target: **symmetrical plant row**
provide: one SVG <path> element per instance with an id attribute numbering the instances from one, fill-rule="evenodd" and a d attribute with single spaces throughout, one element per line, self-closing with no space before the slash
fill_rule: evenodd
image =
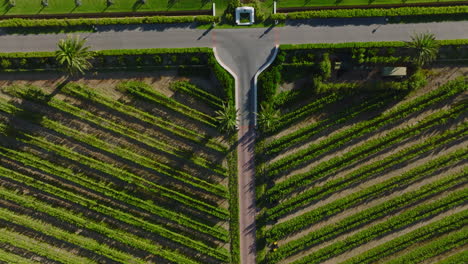
<path id="1" fill-rule="evenodd" d="M 221 144 L 209 138 L 205 135 L 201 135 L 196 132 L 175 124 L 174 123 L 149 114 L 132 106 L 121 103 L 106 97 L 82 85 L 70 84 L 61 89 L 64 93 L 96 103 L 103 105 L 109 108 L 124 114 L 138 119 L 176 135 L 182 139 L 191 141 L 195 143 L 200 144 L 221 152 L 225 152 L 227 148 Z"/>
<path id="2" fill-rule="evenodd" d="M 148 85 L 142 82 L 129 81 L 121 84 L 117 87 L 120 88 L 118 89 L 131 95 L 165 107 L 174 111 L 182 114 L 192 119 L 213 127 L 216 127 L 216 121 L 214 117 L 208 115 L 198 111 L 178 102 L 177 101 L 162 94 L 154 90 Z"/>
<path id="3" fill-rule="evenodd" d="M 320 187 L 313 188 L 290 199 L 270 211 L 280 213 L 282 209 L 290 207 L 296 208 L 300 205 L 310 204 L 313 201 L 317 201 L 334 193 L 365 180 L 392 167 L 400 166 L 406 162 L 425 153 L 428 153 L 433 150 L 449 143 L 455 141 L 461 137 L 468 135 L 468 124 L 465 124 L 454 130 L 445 132 L 441 135 L 437 135 L 426 139 L 421 143 L 409 147 L 387 157 L 360 168 L 346 175 L 335 180 L 329 181 Z M 298 231 L 311 224 L 307 219 L 307 213 L 285 222 L 276 225 L 268 232 L 268 236 L 272 239 L 277 239 L 287 234 Z"/>
<path id="4" fill-rule="evenodd" d="M 27 135 L 35 144 L 53 152 L 63 153 L 64 157 L 74 161 L 77 161 L 92 168 L 121 179 L 125 182 L 133 183 L 150 190 L 150 191 L 174 200 L 180 203 L 222 219 L 228 219 L 228 212 L 224 209 L 219 208 L 174 190 L 171 188 L 160 185 L 128 171 L 117 168 L 112 165 L 95 159 L 81 154 L 75 151 L 70 150 L 62 146 L 52 144 L 43 138 L 35 136 Z M 11 106 L 0 102 L 0 111 L 10 112 L 12 111 Z M 49 126 L 57 125 L 57 133 L 65 126 L 50 121 Z M 13 112 L 18 111 L 17 107 Z"/>
<path id="5" fill-rule="evenodd" d="M 468 172 L 465 169 L 463 172 L 451 175 L 424 186 L 420 190 L 409 192 L 403 195 L 389 200 L 346 218 L 337 223 L 323 227 L 319 230 L 310 233 L 296 240 L 290 242 L 280 247 L 278 251 L 272 254 L 271 257 L 281 259 L 295 254 L 303 250 L 333 238 L 337 236 L 381 218 L 399 211 L 407 207 L 457 186 L 465 184 Z M 412 172 L 413 179 L 407 177 L 401 187 L 396 180 L 403 178 L 398 176 L 397 179 L 391 179 L 373 188 L 369 188 L 352 195 L 348 198 L 341 199 L 312 211 L 314 216 L 310 218 L 314 224 L 325 218 L 343 211 L 362 202 L 379 197 L 386 192 L 390 192 L 403 187 L 417 180 L 427 176 L 432 170 L 428 172 L 421 172 L 421 167 Z M 424 173 L 421 175 L 417 175 L 418 172 Z M 358 200 L 353 202 L 353 198 Z M 441 164 L 445 166 L 448 164 Z"/>
<path id="6" fill-rule="evenodd" d="M 136 248 L 144 250 L 168 260 L 178 263 L 198 263 L 177 253 L 163 248 L 152 241 L 119 229 L 113 228 L 108 224 L 101 221 L 96 221 L 77 214 L 72 211 L 66 210 L 63 208 L 56 208 L 45 202 L 28 195 L 20 195 L 12 190 L 1 187 L 0 190 L 0 197 L 5 200 L 9 200 L 26 208 L 32 209 L 52 216 L 61 220 L 62 221 L 70 223 L 80 228 L 85 228 L 130 246 Z M 35 249 L 34 252 L 41 252 L 40 249 Z M 59 192 L 61 191 L 51 186 L 49 186 Z M 42 247 L 47 248 L 45 243 Z"/>
<path id="7" fill-rule="evenodd" d="M 326 129 L 336 125 L 341 124 L 365 112 L 371 111 L 380 108 L 390 101 L 394 100 L 395 98 L 384 93 L 382 96 L 377 96 L 366 100 L 362 103 L 335 114 L 324 120 L 318 121 L 294 131 L 279 138 L 274 140 L 265 146 L 265 153 L 269 155 L 275 155 L 283 150 L 307 139 L 317 134 Z"/>
<path id="8" fill-rule="evenodd" d="M 405 228 L 417 222 L 432 218 L 448 210 L 458 206 L 463 205 L 468 197 L 468 189 L 459 191 L 448 194 L 446 197 L 430 203 L 420 205 L 412 209 L 392 217 L 381 223 L 372 226 L 344 239 L 325 247 L 294 262 L 294 264 L 305 264 L 318 263 L 331 258 L 351 249 L 366 243 L 378 237 L 384 236 L 396 230 Z M 422 236 L 431 236 L 435 234 L 439 234 L 440 230 L 444 232 L 456 230 L 467 224 L 468 211 L 464 211 L 436 222 L 420 229 L 412 234 L 413 238 L 417 239 Z M 448 230 L 443 229 L 448 226 Z"/>
<path id="9" fill-rule="evenodd" d="M 38 261 L 32 259 L 28 259 L 19 255 L 15 254 L 11 252 L 8 252 L 3 249 L 0 248 L 0 261 L 2 261 L 6 263 L 12 263 L 25 264 L 29 263 L 34 264 L 38 264 L 41 262 L 36 262 Z M 7 229 L 0 229 L 0 234 L 2 231 Z M 13 241 L 9 241 L 10 243 Z"/>
<path id="10" fill-rule="evenodd" d="M 269 133 L 273 133 L 292 124 L 293 123 L 304 118 L 304 117 L 321 110 L 327 105 L 337 101 L 343 98 L 344 94 L 332 93 L 331 94 L 313 102 L 293 111 L 287 113 L 281 116 L 278 121 L 274 124 L 272 126 L 267 132 Z"/>
<path id="11" fill-rule="evenodd" d="M 179 149 L 158 139 L 139 132 L 133 129 L 104 118 L 100 117 L 95 114 L 58 99 L 53 98 L 48 101 L 48 105 L 56 109 L 67 113 L 76 117 L 113 132 L 132 139 L 171 156 L 172 158 L 181 159 L 210 170 L 224 176 L 226 175 L 226 169 L 219 165 L 209 161 L 202 157 L 193 155 L 187 158 L 185 153 Z M 20 87 L 16 87 L 8 92 L 12 95 L 19 96 L 25 99 L 32 100 L 39 103 L 45 103 L 41 100 L 37 100 L 37 98 L 32 98 L 31 93 L 37 94 L 44 93 L 39 88 L 29 87 L 26 89 L 21 89 Z"/>
<path id="12" fill-rule="evenodd" d="M 183 183 L 203 190 L 207 192 L 215 194 L 221 197 L 227 197 L 227 191 L 225 187 L 219 184 L 213 184 L 161 163 L 155 161 L 125 148 L 113 145 L 90 134 L 85 134 L 80 131 L 71 128 L 61 124 L 60 122 L 54 121 L 44 116 L 40 122 L 40 124 L 44 127 L 89 145 L 107 152 L 151 170 L 167 177 L 170 179 L 174 179 Z M 24 110 L 11 105 L 6 105 L 0 101 L 2 110 L 14 115 Z"/>
<path id="13" fill-rule="evenodd" d="M 330 147 L 324 148 L 328 145 L 340 146 L 349 141 L 360 136 L 374 131 L 386 125 L 408 116 L 429 106 L 451 97 L 468 89 L 464 79 L 459 79 L 441 87 L 436 90 L 418 97 L 415 99 L 401 105 L 370 120 L 359 123 L 345 130 L 335 134 L 322 141 L 318 144 L 313 144 L 293 154 L 279 160 L 273 163 L 269 166 L 269 175 L 273 176 L 278 174 L 282 171 L 289 169 L 315 158 Z"/>
<path id="14" fill-rule="evenodd" d="M 104 182 L 99 181 L 92 178 L 88 175 L 84 173 L 78 175 L 71 170 L 62 166 L 50 162 L 30 153 L 10 149 L 2 148 L 3 152 L 0 156 L 41 171 L 66 181 L 72 182 L 83 188 L 95 191 L 111 199 L 114 199 L 124 203 L 129 204 L 158 216 L 164 219 L 195 231 L 209 235 L 222 241 L 227 242 L 228 237 L 228 233 L 225 229 L 218 227 L 211 227 L 184 215 L 154 204 L 153 202 L 140 199 L 123 191 L 118 191 L 111 188 Z M 29 179 L 4 168 L 0 168 L 1 174 L 13 179 L 21 180 L 27 183 Z M 64 153 L 55 152 L 64 156 Z M 52 182 L 58 184 L 56 180 Z"/>
<path id="15" fill-rule="evenodd" d="M 171 83 L 170 88 L 175 91 L 180 91 L 190 95 L 204 102 L 211 107 L 216 110 L 221 109 L 223 105 L 223 101 L 218 97 L 214 96 L 213 94 L 209 93 L 186 81 L 179 81 Z"/>
<path id="16" fill-rule="evenodd" d="M 268 191 L 270 201 L 274 201 L 285 198 L 293 191 L 295 186 L 304 186 L 308 185 L 317 179 L 324 176 L 365 157 L 384 149 L 394 144 L 401 142 L 409 137 L 417 135 L 424 131 L 441 124 L 446 124 L 449 120 L 457 117 L 466 110 L 466 104 L 461 104 L 447 110 L 442 110 L 428 116 L 421 121 L 414 125 L 398 129 L 392 130 L 385 135 L 366 142 L 348 151 L 341 156 L 333 158 L 325 162 L 321 163 L 305 173 L 295 175 L 277 184 Z"/>

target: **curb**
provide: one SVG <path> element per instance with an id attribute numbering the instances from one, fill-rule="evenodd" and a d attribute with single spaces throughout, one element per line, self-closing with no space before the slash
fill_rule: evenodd
<path id="1" fill-rule="evenodd" d="M 238 111 L 240 110 L 238 102 L 239 94 L 238 96 L 239 89 L 238 84 L 239 86 L 238 77 L 227 65 L 225 65 L 219 57 L 217 51 L 216 47 L 213 47 L 213 52 L 216 59 L 219 64 L 227 71 L 233 76 L 235 84 L 235 106 Z M 236 119 L 237 125 L 237 129 L 239 126 L 239 118 Z"/>
<path id="2" fill-rule="evenodd" d="M 279 44 L 275 45 L 274 52 L 273 54 L 264 65 L 262 65 L 255 75 L 254 78 L 254 122 L 255 128 L 257 125 L 257 117 L 258 109 L 257 90 L 257 79 L 260 74 L 268 67 L 270 66 L 276 57 L 279 49 Z"/>

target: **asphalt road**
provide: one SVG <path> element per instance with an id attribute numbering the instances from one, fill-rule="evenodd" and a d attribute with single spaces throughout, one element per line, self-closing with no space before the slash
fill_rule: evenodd
<path id="1" fill-rule="evenodd" d="M 81 37 L 86 37 L 90 46 L 95 50 L 108 49 L 174 48 L 193 47 L 216 47 L 219 57 L 237 76 L 238 81 L 236 94 L 239 111 L 239 136 L 238 155 L 241 247 L 241 258 L 242 264 L 255 264 L 255 215 L 257 211 L 255 205 L 254 182 L 254 163 L 253 144 L 255 136 L 255 130 L 253 126 L 254 111 L 253 78 L 258 69 L 266 62 L 271 55 L 276 44 L 327 43 L 347 42 L 408 40 L 414 32 L 433 32 L 438 39 L 468 39 L 468 21 L 455 22 L 405 24 L 386 24 L 384 19 L 371 19 L 337 19 L 315 20 L 291 23 L 283 27 L 277 28 L 216 29 L 210 30 L 199 30 L 190 25 L 176 26 L 147 25 L 143 26 L 106 26 L 98 27 L 98 33 L 81 33 Z M 39 51 L 55 51 L 58 40 L 64 38 L 67 34 L 21 35 L 7 35 L 0 32 L 0 52 Z"/>

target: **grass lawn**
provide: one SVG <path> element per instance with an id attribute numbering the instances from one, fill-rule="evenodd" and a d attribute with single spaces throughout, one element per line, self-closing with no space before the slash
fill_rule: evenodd
<path id="1" fill-rule="evenodd" d="M 280 0 L 277 7 L 287 7 L 318 6 L 326 6 L 349 5 L 368 5 L 391 4 L 402 4 L 406 3 L 407 4 L 420 3 L 441 2 L 458 1 L 462 0 L 292 0 L 282 1 Z"/>
<path id="2" fill-rule="evenodd" d="M 32 0 L 16 0 L 16 6 L 10 8 L 7 0 L 3 0 L 0 6 L 0 11 L 3 15 L 26 14 L 46 14 L 69 13 L 83 13 L 106 12 L 123 12 L 146 11 L 166 11 L 189 10 L 196 10 L 211 9 L 211 1 L 207 0 L 147 0 L 147 4 L 141 4 L 139 0 L 114 0 L 114 4 L 108 7 L 106 0 L 82 0 L 82 4 L 80 7 L 76 7 L 75 0 L 49 0 L 49 4 L 47 7 L 43 7 L 40 0 L 30 1 Z"/>

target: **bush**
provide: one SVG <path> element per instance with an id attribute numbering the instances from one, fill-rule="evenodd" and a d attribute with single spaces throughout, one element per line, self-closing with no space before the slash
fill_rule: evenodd
<path id="1" fill-rule="evenodd" d="M 153 57 L 154 63 L 158 65 L 162 64 L 162 57 L 160 55 L 156 55 L 154 56 Z"/>

